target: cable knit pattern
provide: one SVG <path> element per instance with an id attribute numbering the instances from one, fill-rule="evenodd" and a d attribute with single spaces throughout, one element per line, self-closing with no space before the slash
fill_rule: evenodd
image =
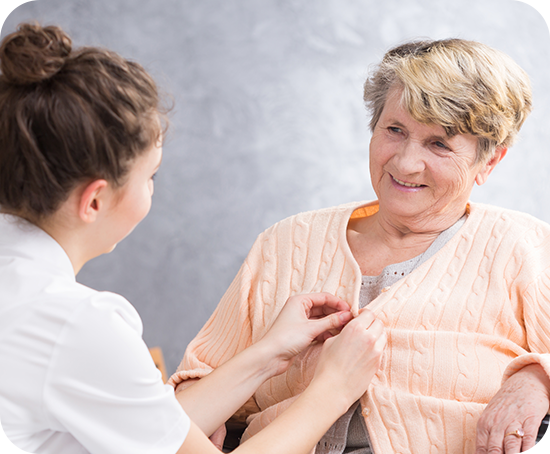
<path id="1" fill-rule="evenodd" d="M 369 306 L 385 324 L 389 337 L 381 368 L 360 401 L 373 448 L 376 454 L 401 453 L 435 453 L 462 454 L 475 452 L 475 431 L 478 418 L 503 381 L 526 364 L 539 363 L 550 373 L 550 226 L 528 215 L 494 207 L 470 203 L 468 219 L 455 236 L 437 253 L 374 300 Z M 364 216 L 377 210 L 376 202 L 361 205 L 356 203 L 293 216 L 274 225 L 259 236 L 237 276 L 210 319 L 189 346 L 178 370 L 171 378 L 172 385 L 189 378 L 201 377 L 264 335 L 289 297 L 295 294 L 324 291 L 335 294 L 349 302 L 354 312 L 358 310 L 361 272 L 347 244 L 346 229 L 350 216 Z M 245 439 L 264 427 L 286 408 L 305 388 L 312 378 L 321 347 L 313 346 L 301 354 L 285 374 L 272 378 L 259 388 L 254 397 L 243 409 L 239 416 L 249 416 Z"/>

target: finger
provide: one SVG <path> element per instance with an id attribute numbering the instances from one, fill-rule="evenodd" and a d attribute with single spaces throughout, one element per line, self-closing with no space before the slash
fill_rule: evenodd
<path id="1" fill-rule="evenodd" d="M 376 342 L 374 346 L 374 349 L 377 351 L 383 351 L 387 343 L 387 336 L 385 332 L 386 331 L 383 331 Z"/>
<path id="2" fill-rule="evenodd" d="M 226 436 L 227 432 L 225 424 L 224 424 L 213 433 L 209 438 L 212 443 L 220 450 L 224 447 L 223 446 Z"/>
<path id="3" fill-rule="evenodd" d="M 331 336 L 333 337 L 328 337 L 328 338 L 324 340 L 323 349 L 327 349 L 338 337 L 339 336 Z"/>
<path id="4" fill-rule="evenodd" d="M 347 324 L 353 317 L 350 311 L 342 311 L 324 317 L 316 320 L 312 320 L 310 327 L 312 331 L 312 337 L 317 337 L 323 334 L 332 330 L 337 330 L 341 328 Z M 329 333 L 331 336 L 333 335 Z"/>
<path id="5" fill-rule="evenodd" d="M 375 314 L 371 311 L 367 309 L 363 309 L 353 321 L 353 322 L 357 324 L 361 324 L 365 329 L 368 329 L 375 320 L 376 318 Z"/>
<path id="6" fill-rule="evenodd" d="M 515 454 L 526 451 L 535 446 L 538 432 L 538 425 L 529 419 L 522 425 L 517 421 L 510 424 L 504 429 L 493 425 L 490 430 L 490 433 L 478 426 L 478 441 L 476 454 L 493 453 Z M 518 437 L 513 434 L 520 428 L 524 430 L 524 437 Z"/>
<path id="7" fill-rule="evenodd" d="M 339 333 L 338 331 L 334 330 L 328 330 L 330 331 L 326 331 L 318 336 L 317 336 L 315 340 L 321 343 L 322 343 L 329 339 L 338 335 Z"/>
<path id="8" fill-rule="evenodd" d="M 536 435 L 527 437 L 527 434 L 522 440 L 521 450 L 517 452 L 523 452 L 535 447 L 536 443 Z"/>
<path id="9" fill-rule="evenodd" d="M 324 342 L 327 339 L 336 336 L 340 334 L 343 328 L 343 326 L 341 326 L 335 329 L 330 329 L 322 333 L 318 336 L 317 336 L 316 340 L 320 342 Z M 354 315 L 350 315 L 350 320 L 352 320 Z"/>
<path id="10" fill-rule="evenodd" d="M 387 341 L 384 326 L 380 320 L 375 320 L 367 330 L 367 335 L 370 336 L 373 351 L 378 352 L 382 352 Z"/>
<path id="11" fill-rule="evenodd" d="M 538 429 L 542 421 L 535 417 L 527 418 L 523 424 L 524 436 L 521 440 L 521 452 L 532 448 L 536 445 L 536 441 L 538 434 Z"/>
<path id="12" fill-rule="evenodd" d="M 377 337 L 381 336 L 383 334 L 385 329 L 383 324 L 379 319 L 375 319 L 370 325 L 367 329 L 368 332 L 376 336 Z"/>
<path id="13" fill-rule="evenodd" d="M 489 435 L 487 442 L 487 446 L 486 446 L 488 454 L 500 454 L 505 452 L 504 449 L 505 433 L 503 430 L 496 428 L 492 428 Z M 508 436 L 508 438 L 517 438 L 512 436 Z"/>
<path id="14" fill-rule="evenodd" d="M 517 437 L 512 434 L 517 428 L 517 427 L 508 431 L 504 434 L 504 438 L 502 444 L 504 447 L 504 453 L 509 454 L 517 454 L 521 452 L 522 443 L 522 439 Z"/>
<path id="15" fill-rule="evenodd" d="M 345 310 L 349 310 L 349 306 L 344 309 L 336 310 L 338 309 L 325 305 L 321 306 L 306 309 L 308 318 L 311 319 L 318 319 L 336 312 L 339 312 Z"/>
<path id="16" fill-rule="evenodd" d="M 478 454 L 486 454 L 487 452 L 487 446 L 489 434 L 490 433 L 486 430 L 481 428 L 478 423 L 476 438 L 476 449 L 475 453 Z"/>
<path id="17" fill-rule="evenodd" d="M 341 334 L 345 337 L 355 339 L 360 342 L 370 351 L 375 348 L 377 342 L 384 332 L 384 326 L 380 320 L 373 320 L 375 314 L 371 313 L 364 313 L 361 317 L 357 317 L 347 324 L 342 330 Z M 379 345 L 384 343 L 383 339 Z"/>
<path id="18" fill-rule="evenodd" d="M 343 300 L 329 293 L 324 292 L 320 293 L 314 293 L 300 296 L 304 299 L 302 301 L 307 304 L 307 306 L 311 312 L 316 312 L 317 314 L 326 315 L 332 312 L 339 311 L 345 311 L 350 309 L 350 305 Z"/>

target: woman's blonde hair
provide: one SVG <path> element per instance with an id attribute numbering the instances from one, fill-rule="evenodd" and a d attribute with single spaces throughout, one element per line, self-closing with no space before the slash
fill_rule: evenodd
<path id="1" fill-rule="evenodd" d="M 478 137 L 478 161 L 489 157 L 497 147 L 510 147 L 532 107 L 532 95 L 528 76 L 508 55 L 480 43 L 459 39 L 447 39 L 436 41 L 417 41 L 407 43 L 389 50 L 364 84 L 364 101 L 371 114 L 370 127 L 373 131 L 382 113 L 389 90 L 394 87 L 402 89 L 401 102 L 413 119 L 424 124 L 435 124 L 444 127 L 448 135 L 471 134 Z"/>

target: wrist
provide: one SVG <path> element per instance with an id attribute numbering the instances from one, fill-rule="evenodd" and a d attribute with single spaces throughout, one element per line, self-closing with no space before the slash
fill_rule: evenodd
<path id="1" fill-rule="evenodd" d="M 514 374 L 515 375 L 519 374 L 521 376 L 527 374 L 535 382 L 545 391 L 547 396 L 550 401 L 550 379 L 548 375 L 542 365 L 538 363 L 533 363 L 524 367 Z"/>
<path id="2" fill-rule="evenodd" d="M 272 343 L 266 342 L 262 339 L 248 348 L 247 351 L 250 355 L 253 358 L 257 361 L 256 366 L 258 370 L 258 374 L 265 380 L 266 380 L 283 372 L 282 367 L 284 360 L 280 352 Z"/>
<path id="3" fill-rule="evenodd" d="M 322 403 L 324 407 L 323 411 L 334 412 L 338 417 L 344 414 L 349 409 L 356 399 L 350 398 L 342 387 L 338 386 L 338 382 L 335 380 L 331 380 L 324 374 L 320 376 L 314 376 L 312 380 L 304 392 L 304 394 L 309 394 Z"/>

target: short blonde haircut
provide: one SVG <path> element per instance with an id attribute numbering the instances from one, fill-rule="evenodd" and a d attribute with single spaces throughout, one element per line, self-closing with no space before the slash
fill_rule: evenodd
<path id="1" fill-rule="evenodd" d="M 444 127 L 448 135 L 471 134 L 478 137 L 477 159 L 482 160 L 489 157 L 497 147 L 510 147 L 532 107 L 531 87 L 527 74 L 507 55 L 480 43 L 459 39 L 449 39 L 437 41 L 417 41 L 407 43 L 389 50 L 364 84 L 364 101 L 371 114 L 370 129 L 374 130 L 382 112 L 389 90 L 394 87 L 402 88 L 401 102 L 413 119 L 424 124 L 435 124 Z"/>

